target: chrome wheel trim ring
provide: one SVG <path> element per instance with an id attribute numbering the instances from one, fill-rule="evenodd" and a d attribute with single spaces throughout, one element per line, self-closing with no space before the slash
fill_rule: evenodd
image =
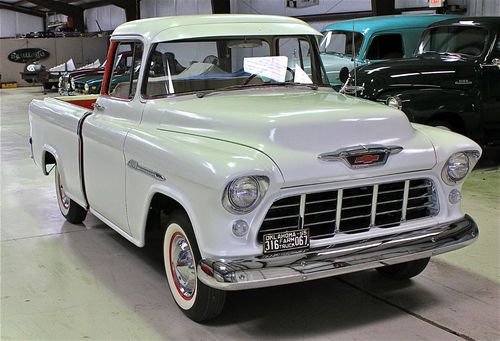
<path id="1" fill-rule="evenodd" d="M 67 214 L 69 210 L 70 204 L 70 199 L 64 190 L 64 187 L 62 183 L 61 176 L 57 169 L 56 170 L 56 189 L 58 201 L 59 206 L 63 214 Z"/>
<path id="2" fill-rule="evenodd" d="M 175 232 L 171 238 L 170 243 L 170 267 L 174 284 L 181 297 L 185 300 L 190 300 L 193 298 L 196 288 L 196 264 L 187 238 L 181 232 Z"/>

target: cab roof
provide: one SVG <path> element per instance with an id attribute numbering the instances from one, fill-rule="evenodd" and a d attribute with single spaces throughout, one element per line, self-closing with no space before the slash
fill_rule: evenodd
<path id="1" fill-rule="evenodd" d="M 320 35 L 320 33 L 301 20 L 289 17 L 265 15 L 229 14 L 219 14 L 215 15 L 205 15 L 177 16 L 153 18 L 138 20 L 125 23 L 117 27 L 112 34 L 112 38 L 125 35 L 140 35 L 147 41 L 152 42 L 167 41 L 220 36 L 280 35 Z"/>
<path id="2" fill-rule="evenodd" d="M 446 20 L 432 25 L 433 26 L 459 25 L 470 26 L 494 26 L 500 29 L 500 17 L 486 17 L 488 16 L 480 17 L 462 17 L 464 16 Z"/>
<path id="3" fill-rule="evenodd" d="M 409 28 L 424 28 L 436 22 L 457 17 L 453 15 L 420 14 L 418 15 L 395 15 L 371 17 L 362 18 L 350 20 L 341 21 L 325 26 L 322 30 L 322 32 L 333 30 L 339 30 L 352 31 L 354 26 L 354 31 L 365 34 L 369 32 L 376 32 Z"/>

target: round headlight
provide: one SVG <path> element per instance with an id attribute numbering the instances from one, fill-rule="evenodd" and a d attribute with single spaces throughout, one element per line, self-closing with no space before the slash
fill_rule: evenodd
<path id="1" fill-rule="evenodd" d="M 247 213 L 253 210 L 258 204 L 267 190 L 269 179 L 265 177 L 244 176 L 231 181 L 226 187 L 223 198 L 223 205 L 229 212 L 239 214 Z"/>
<path id="2" fill-rule="evenodd" d="M 71 88 L 69 88 L 74 90 L 76 88 L 75 86 L 75 82 L 74 78 L 71 78 L 70 81 Z"/>
<path id="3" fill-rule="evenodd" d="M 402 106 L 402 103 L 399 97 L 398 96 L 394 96 L 392 97 L 388 97 L 386 100 L 386 105 L 390 106 L 391 107 L 395 108 L 399 110 L 401 110 Z"/>
<path id="4" fill-rule="evenodd" d="M 88 84 L 89 83 L 85 83 L 84 85 L 84 89 L 85 91 L 89 91 L 90 88 Z"/>
<path id="5" fill-rule="evenodd" d="M 250 207 L 255 203 L 259 196 L 259 186 L 257 181 L 252 177 L 243 177 L 233 181 L 229 186 L 228 191 L 228 198 L 232 206 L 238 209 L 246 210 Z"/>
<path id="6" fill-rule="evenodd" d="M 469 158 L 467 154 L 463 152 L 459 152 L 452 155 L 448 160 L 443 170 L 443 180 L 449 184 L 453 184 L 464 179 L 468 173 L 470 168 L 469 162 Z"/>

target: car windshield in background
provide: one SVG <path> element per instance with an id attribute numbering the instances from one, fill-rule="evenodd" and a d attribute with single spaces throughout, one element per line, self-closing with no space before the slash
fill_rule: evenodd
<path id="1" fill-rule="evenodd" d="M 323 86 L 327 84 L 327 79 L 320 66 L 318 57 L 311 53 L 311 45 L 315 37 L 295 37 L 279 36 L 277 37 L 234 37 L 225 39 L 207 40 L 194 40 L 156 43 L 153 48 L 147 64 L 149 68 L 146 72 L 143 94 L 148 98 L 155 98 L 169 95 L 221 89 L 232 89 L 244 86 L 310 84 Z"/>
<path id="2" fill-rule="evenodd" d="M 454 53 L 463 55 L 476 57 L 480 55 L 486 46 L 488 37 L 488 32 L 486 28 L 467 26 L 443 26 L 429 29 L 425 31 L 418 49 L 418 54 L 429 53 L 427 52 L 448 53 Z"/>
<path id="3" fill-rule="evenodd" d="M 324 36 L 320 44 L 320 53 L 343 55 L 351 57 L 353 56 L 353 42 L 354 40 L 355 54 L 357 55 L 360 49 L 364 38 L 363 34 L 357 32 L 333 30 L 335 31 L 327 31 Z"/>

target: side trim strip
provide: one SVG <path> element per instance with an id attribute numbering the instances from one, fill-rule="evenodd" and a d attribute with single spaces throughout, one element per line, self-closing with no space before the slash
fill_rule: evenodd
<path id="1" fill-rule="evenodd" d="M 127 163 L 127 166 L 131 168 L 146 174 L 160 181 L 165 181 L 166 179 L 164 176 L 157 172 L 148 168 L 142 166 L 135 160 L 130 159 Z"/>

